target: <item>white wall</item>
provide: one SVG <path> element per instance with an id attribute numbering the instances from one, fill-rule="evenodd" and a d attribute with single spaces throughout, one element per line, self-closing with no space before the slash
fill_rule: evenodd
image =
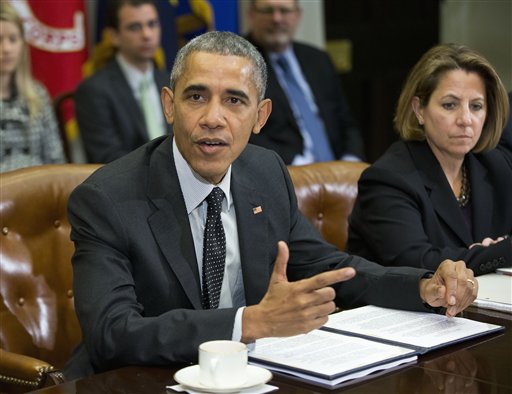
<path id="1" fill-rule="evenodd" d="M 496 69 L 507 89 L 512 91 L 512 0 L 442 0 L 440 10 L 440 41 L 444 43 L 455 42 L 466 45 L 478 51 L 488 59 Z"/>
<path id="2" fill-rule="evenodd" d="M 321 0 L 301 0 L 300 3 L 303 10 L 302 20 L 296 32 L 296 39 L 316 46 L 321 48 L 325 48 L 325 37 L 323 1 Z"/>

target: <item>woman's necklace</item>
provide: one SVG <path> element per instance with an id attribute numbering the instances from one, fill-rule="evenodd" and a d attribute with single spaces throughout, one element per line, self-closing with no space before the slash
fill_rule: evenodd
<path id="1" fill-rule="evenodd" d="M 467 174 L 466 166 L 467 165 L 463 164 L 461 169 L 462 173 L 462 177 L 461 186 L 460 196 L 456 198 L 458 204 L 461 208 L 465 207 L 468 203 L 470 199 L 470 187 L 469 180 Z"/>

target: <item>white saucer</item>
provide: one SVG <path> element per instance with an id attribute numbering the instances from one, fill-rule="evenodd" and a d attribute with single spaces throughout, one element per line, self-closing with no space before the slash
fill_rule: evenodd
<path id="1" fill-rule="evenodd" d="M 231 393 L 236 392 L 263 384 L 269 381 L 272 377 L 272 373 L 264 368 L 251 365 L 247 365 L 247 379 L 245 383 L 237 387 L 225 388 L 206 387 L 199 382 L 199 365 L 194 365 L 182 369 L 176 372 L 174 376 L 175 381 L 188 388 L 201 392 L 216 393 Z"/>

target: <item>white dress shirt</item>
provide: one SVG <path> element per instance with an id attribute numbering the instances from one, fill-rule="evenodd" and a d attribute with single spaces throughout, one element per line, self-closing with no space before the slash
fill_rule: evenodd
<path id="1" fill-rule="evenodd" d="M 199 278 L 202 283 L 203 240 L 207 214 L 207 203 L 205 199 L 211 192 L 215 186 L 219 186 L 223 190 L 225 197 L 222 204 L 221 218 L 225 233 L 226 243 L 226 257 L 223 281 L 220 295 L 219 308 L 239 308 L 236 316 L 232 339 L 239 341 L 241 337 L 241 328 L 243 308 L 246 304 L 239 249 L 239 244 L 236 220 L 236 213 L 230 188 L 231 174 L 231 165 L 222 180 L 218 185 L 214 185 L 205 180 L 191 168 L 181 154 L 173 138 L 173 156 L 189 219 L 199 271 Z"/>

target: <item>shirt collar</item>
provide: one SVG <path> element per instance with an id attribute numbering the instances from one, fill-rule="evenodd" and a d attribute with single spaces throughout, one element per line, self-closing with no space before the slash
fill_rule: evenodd
<path id="1" fill-rule="evenodd" d="M 282 52 L 269 52 L 268 56 L 272 61 L 272 62 L 276 63 L 279 58 L 284 57 L 290 64 L 296 62 L 296 58 L 293 49 L 292 45 L 288 46 L 286 50 Z"/>
<path id="2" fill-rule="evenodd" d="M 194 171 L 183 157 L 177 146 L 174 137 L 172 146 L 174 161 L 177 172 L 188 215 L 201 204 L 211 192 L 215 186 L 220 187 L 223 191 L 226 198 L 225 201 L 228 212 L 232 204 L 232 199 L 230 191 L 231 171 L 232 166 L 230 165 L 226 174 L 222 180 L 218 185 L 211 184 Z"/>
<path id="3" fill-rule="evenodd" d="M 131 88 L 134 92 L 138 92 L 140 88 L 140 85 L 143 80 L 151 81 L 153 77 L 154 67 L 153 63 L 149 61 L 149 66 L 145 72 L 141 72 L 140 70 L 128 63 L 122 54 L 119 51 L 116 55 L 116 59 Z"/>

